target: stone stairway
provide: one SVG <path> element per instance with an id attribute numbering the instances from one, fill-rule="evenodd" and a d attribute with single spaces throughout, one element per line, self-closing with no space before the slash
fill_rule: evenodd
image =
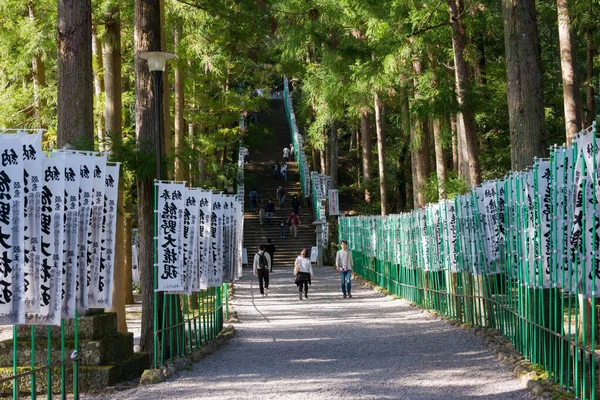
<path id="1" fill-rule="evenodd" d="M 283 100 L 272 99 L 269 110 L 265 113 L 258 115 L 257 123 L 267 125 L 274 133 L 274 139 L 269 143 L 263 144 L 260 149 L 250 149 L 250 163 L 245 164 L 246 185 L 245 190 L 246 194 L 244 216 L 244 246 L 247 250 L 249 264 L 251 268 L 253 258 L 259 245 L 267 242 L 267 238 L 271 238 L 276 248 L 273 264 L 274 268 L 293 268 L 293 263 L 303 247 L 309 249 L 316 244 L 315 228 L 312 224 L 314 220 L 312 209 L 309 204 L 303 205 L 299 174 L 296 162 L 288 162 L 288 181 L 278 180 L 273 176 L 273 165 L 277 159 L 281 165 L 283 158 L 283 148 L 290 145 L 291 138 L 285 114 Z M 280 239 L 278 223 L 282 218 L 286 221 L 291 212 L 291 206 L 293 194 L 297 194 L 302 204 L 299 214 L 301 224 L 298 228 L 297 238 L 291 238 L 289 234 L 289 227 L 286 227 L 286 239 Z M 260 226 L 258 212 L 250 212 L 250 201 L 248 197 L 253 187 L 257 190 L 259 203 L 263 200 L 271 199 L 276 209 L 272 225 L 267 222 Z M 280 209 L 278 204 L 276 192 L 280 184 L 286 192 L 284 208 Z"/>

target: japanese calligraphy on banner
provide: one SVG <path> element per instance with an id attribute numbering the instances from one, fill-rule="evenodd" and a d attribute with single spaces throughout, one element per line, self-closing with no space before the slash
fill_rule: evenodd
<path id="1" fill-rule="evenodd" d="M 62 318 L 75 318 L 76 296 L 78 258 L 79 202 L 80 176 L 79 170 L 80 164 L 78 158 L 74 157 L 69 157 L 63 153 L 53 153 L 52 157 L 60 157 L 64 163 L 64 226 L 63 249 L 62 274 Z"/>
<path id="2" fill-rule="evenodd" d="M 25 312 L 39 312 L 41 254 L 39 248 L 41 229 L 41 198 L 42 156 L 42 132 L 34 134 L 24 134 L 18 135 L 22 146 L 24 184 L 23 188 L 24 194 L 24 283 Z"/>
<path id="3" fill-rule="evenodd" d="M 339 199 L 338 190 L 336 189 L 330 189 L 328 198 L 329 202 L 329 215 L 339 215 Z"/>
<path id="4" fill-rule="evenodd" d="M 79 190 L 78 241 L 78 251 L 77 262 L 78 266 L 76 288 L 77 293 L 76 298 L 77 309 L 88 309 L 88 287 L 91 281 L 91 277 L 88 272 L 88 240 L 91 234 L 90 225 L 92 213 L 92 199 L 94 180 L 95 155 L 89 155 L 85 153 L 68 153 L 67 157 L 73 159 L 73 163 L 77 162 L 79 166 L 80 185 Z"/>
<path id="5" fill-rule="evenodd" d="M 10 135 L 15 137 L 10 140 L 0 140 L 0 147 L 0 286 L 0 324 L 16 324 L 25 322 L 24 256 L 23 252 L 24 234 L 24 178 L 22 142 L 22 135 Z"/>
<path id="6" fill-rule="evenodd" d="M 42 254 L 40 276 L 40 310 L 36 313 L 28 313 L 26 317 L 28 324 L 41 325 L 60 325 L 62 304 L 62 285 L 64 221 L 64 194 L 65 188 L 64 171 L 65 159 L 61 157 L 44 157 L 42 166 L 43 170 L 41 206 L 41 233 L 40 250 Z"/>
<path id="7" fill-rule="evenodd" d="M 118 189 L 120 164 L 114 165 L 106 165 L 104 198 L 103 219 L 101 234 L 101 240 L 99 272 L 97 282 L 94 288 L 97 292 L 96 303 L 88 305 L 91 307 L 108 308 L 112 307 L 112 294 L 115 258 L 114 257 L 117 215 Z"/>
<path id="8" fill-rule="evenodd" d="M 210 218 L 210 235 L 208 283 L 209 287 L 216 287 L 221 286 L 222 282 L 223 266 L 223 201 L 224 203 L 223 195 L 219 194 L 212 194 L 212 204 Z"/>
<path id="9" fill-rule="evenodd" d="M 91 215 L 88 231 L 87 249 L 88 263 L 87 269 L 88 277 L 88 302 L 91 304 L 97 304 L 98 300 L 98 291 L 100 271 L 102 230 L 104 203 L 105 177 L 106 173 L 106 156 L 93 157 L 94 163 L 91 172 L 93 181 L 92 192 Z"/>
<path id="10" fill-rule="evenodd" d="M 185 290 L 184 282 L 183 263 L 183 211 L 185 203 L 184 196 L 186 189 L 184 184 L 180 184 L 156 182 L 158 198 L 157 217 L 158 234 L 157 241 L 158 263 L 158 291 L 169 291 L 180 292 Z"/>
<path id="11" fill-rule="evenodd" d="M 198 269 L 200 289 L 203 290 L 208 287 L 209 267 L 210 263 L 209 261 L 210 233 L 211 229 L 210 220 L 212 205 L 212 194 L 210 191 L 200 190 L 199 197 L 200 197 L 199 204 L 198 229 Z"/>
<path id="12" fill-rule="evenodd" d="M 184 225 L 184 246 L 183 251 L 184 261 L 184 281 L 185 293 L 189 293 L 200 290 L 199 276 L 198 259 L 197 255 L 198 243 L 197 233 L 198 229 L 199 201 L 199 189 L 186 189 L 185 194 Z"/>

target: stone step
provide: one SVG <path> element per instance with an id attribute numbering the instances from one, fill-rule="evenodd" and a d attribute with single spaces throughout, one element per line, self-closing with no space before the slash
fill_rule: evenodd
<path id="1" fill-rule="evenodd" d="M 97 340 L 80 340 L 78 354 L 81 359 L 81 364 L 89 366 L 96 366 L 107 365 L 113 362 L 125 360 L 133 356 L 133 333 L 129 332 L 123 333 L 120 332 L 114 335 Z M 9 367 L 13 365 L 13 340 L 0 341 L 0 367 Z M 17 343 L 17 355 L 18 365 L 26 365 L 30 362 L 31 356 L 31 341 L 27 340 L 19 340 Z M 47 359 L 47 340 L 35 340 L 35 359 L 44 363 Z M 61 339 L 51 340 L 51 356 L 52 360 L 61 360 Z M 74 341 L 70 340 L 65 340 L 65 356 L 69 358 L 74 348 Z"/>
<path id="2" fill-rule="evenodd" d="M 79 366 L 79 391 L 88 393 L 103 392 L 106 387 L 114 385 L 119 382 L 125 381 L 139 377 L 145 369 L 149 368 L 150 362 L 148 353 L 135 353 L 130 357 L 123 361 L 105 366 Z M 51 368 L 51 381 L 52 393 L 57 394 L 61 393 L 61 367 Z M 47 383 L 47 370 L 35 373 L 36 390 L 37 394 L 45 394 Z M 67 393 L 73 393 L 73 366 L 69 365 L 65 368 L 66 372 L 65 380 Z M 31 376 L 27 376 L 18 380 L 19 393 L 26 394 L 30 393 Z M 8 381 L 0 385 L 0 395 L 4 396 L 8 395 L 12 395 L 12 381 Z M 7 378 L 13 375 L 13 370 L 11 366 L 10 368 L 0 368 L 0 379 Z M 27 372 L 31 370 L 29 367 L 17 367 L 18 374 Z"/>
<path id="3" fill-rule="evenodd" d="M 117 317 L 116 313 L 109 312 L 94 315 L 79 317 L 78 321 L 79 335 L 79 340 L 93 340 L 106 337 L 114 336 L 117 332 Z M 19 325 L 17 328 L 17 338 L 20 340 L 30 340 L 31 336 L 31 326 Z M 68 340 L 74 340 L 74 319 L 65 320 L 65 338 Z M 47 338 L 48 326 L 35 326 L 35 338 Z M 60 340 L 61 334 L 61 327 L 51 326 L 51 338 Z"/>

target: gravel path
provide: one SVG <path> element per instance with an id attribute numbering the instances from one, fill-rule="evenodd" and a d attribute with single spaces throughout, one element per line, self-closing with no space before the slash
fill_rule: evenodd
<path id="1" fill-rule="evenodd" d="M 508 399 L 531 399 L 530 395 L 484 347 L 481 339 L 423 313 L 402 301 L 380 295 L 361 285 L 354 285 L 352 299 L 342 299 L 338 284 L 339 276 L 332 267 L 316 268 L 316 278 L 309 292 L 309 300 L 299 301 L 290 270 L 276 270 L 271 278 L 269 297 L 259 297 L 257 281 L 248 273 L 236 286 L 234 304 L 241 322 L 236 324 L 237 336 L 225 347 L 168 381 L 161 384 L 129 390 L 109 398 L 116 399 L 306 399 Z"/>

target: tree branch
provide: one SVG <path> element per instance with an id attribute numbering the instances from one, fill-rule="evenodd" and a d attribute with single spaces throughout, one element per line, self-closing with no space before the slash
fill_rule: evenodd
<path id="1" fill-rule="evenodd" d="M 425 28 L 415 31 L 406 37 L 409 38 L 410 38 L 437 28 L 450 25 L 450 22 L 445 22 L 437 25 L 429 26 Z"/>

